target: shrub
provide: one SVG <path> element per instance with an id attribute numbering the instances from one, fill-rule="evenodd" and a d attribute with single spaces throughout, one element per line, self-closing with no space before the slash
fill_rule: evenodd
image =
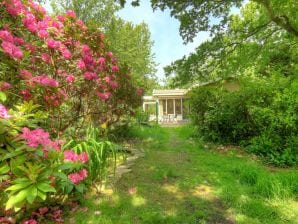
<path id="1" fill-rule="evenodd" d="M 297 144 L 298 128 L 298 95 L 297 90 L 298 80 L 291 78 L 272 78 L 266 78 L 251 80 L 244 79 L 240 90 L 232 92 L 226 90 L 222 88 L 206 87 L 200 87 L 192 91 L 190 95 L 191 108 L 192 112 L 192 120 L 201 135 L 206 139 L 219 142 L 245 145 L 248 151 L 264 157 L 270 162 L 282 166 L 297 165 Z"/>
<path id="2" fill-rule="evenodd" d="M 0 208 L 2 217 L 2 210 L 33 210 L 44 201 L 54 200 L 57 204 L 68 195 L 74 195 L 85 190 L 89 182 L 88 171 L 93 178 L 95 172 L 94 163 L 94 156 L 100 156 L 100 164 L 109 153 L 112 147 L 110 142 L 100 142 L 91 141 L 91 137 L 84 142 L 85 129 L 90 125 L 99 126 L 103 124 L 107 126 L 117 123 L 125 116 L 132 115 L 134 111 L 140 104 L 143 91 L 134 85 L 129 74 L 129 67 L 120 64 L 115 56 L 105 47 L 105 36 L 97 29 L 88 29 L 83 22 L 77 18 L 74 12 L 70 10 L 60 15 L 49 15 L 42 6 L 33 1 L 3 0 L 0 4 L 0 137 Z M 79 140 L 79 144 L 83 145 L 88 144 L 88 150 L 80 150 L 80 146 L 75 149 L 77 153 L 64 146 L 62 140 L 69 140 L 70 136 Z M 90 156 L 90 164 L 87 162 Z"/>

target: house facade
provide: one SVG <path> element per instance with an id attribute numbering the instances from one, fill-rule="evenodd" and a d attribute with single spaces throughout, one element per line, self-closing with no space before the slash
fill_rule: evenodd
<path id="1" fill-rule="evenodd" d="M 187 121 L 187 116 L 189 113 L 189 105 L 186 99 L 186 94 L 188 90 L 184 89 L 173 89 L 169 90 L 153 90 L 152 96 L 143 96 L 143 111 L 149 113 L 149 121 L 156 121 L 159 123 L 181 123 Z"/>

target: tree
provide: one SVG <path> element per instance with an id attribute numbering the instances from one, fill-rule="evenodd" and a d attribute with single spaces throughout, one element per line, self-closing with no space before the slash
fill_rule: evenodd
<path id="1" fill-rule="evenodd" d="M 267 9 L 255 2 L 251 1 L 242 7 L 240 14 L 230 16 L 226 30 L 215 33 L 213 38 L 201 44 L 196 51 L 188 56 L 174 62 L 164 70 L 168 76 L 174 74 L 175 76 L 171 81 L 174 86 L 184 85 L 188 83 L 204 81 L 220 77 L 222 78 L 232 76 L 242 75 L 247 71 L 253 72 L 258 75 L 267 76 L 274 73 L 279 73 L 286 76 L 293 75 L 297 72 L 297 62 L 298 58 L 296 49 L 297 47 L 297 37 L 286 29 L 276 23 L 272 22 L 268 16 Z"/>
<path id="2" fill-rule="evenodd" d="M 52 2 L 54 12 L 58 12 L 60 9 L 65 10 L 70 9 L 74 10 L 78 17 L 88 25 L 94 29 L 101 29 L 105 34 L 107 40 L 106 43 L 122 65 L 129 65 L 130 71 L 134 82 L 149 92 L 156 86 L 158 85 L 157 80 L 154 74 L 156 72 L 154 58 L 152 51 L 153 42 L 151 41 L 150 32 L 147 25 L 143 23 L 135 25 L 116 16 L 115 13 L 120 9 L 119 5 L 112 0 L 106 0 L 102 1 L 94 0 L 74 0 L 70 1 L 61 0 Z"/>
<path id="3" fill-rule="evenodd" d="M 65 11 L 70 9 L 74 11 L 76 14 L 78 18 L 87 23 L 96 24 L 97 27 L 103 28 L 107 28 L 108 24 L 110 24 L 111 21 L 114 15 L 120 8 L 120 6 L 114 2 L 110 0 L 87 0 L 89 1 L 81 0 L 75 0 L 67 1 L 63 0 L 59 0 L 57 1 L 51 1 L 51 5 L 53 9 L 53 11 L 57 13 L 60 11 Z"/>
<path id="4" fill-rule="evenodd" d="M 127 22 L 120 18 L 114 17 L 108 27 L 105 34 L 109 42 L 109 47 L 115 54 L 119 60 L 125 64 L 129 64 L 131 73 L 137 83 L 142 86 L 149 89 L 149 91 L 156 86 L 156 79 L 153 75 L 156 71 L 151 50 L 153 43 L 150 38 L 150 32 L 147 24 L 143 23 L 137 25 Z"/>
<path id="5" fill-rule="evenodd" d="M 231 8 L 235 7 L 239 8 L 245 5 L 247 1 L 243 0 L 151 0 L 152 9 L 162 9 L 160 10 L 170 9 L 171 15 L 180 21 L 180 34 L 186 42 L 192 41 L 193 39 L 199 31 L 209 31 L 213 34 L 224 31 L 229 20 Z M 297 37 L 298 35 L 297 6 L 296 0 L 289 0 L 285 1 L 275 0 L 251 0 L 248 2 L 254 2 L 263 8 L 266 13 L 268 21 L 272 22 L 286 30 L 293 35 Z M 133 0 L 131 5 L 138 5 L 142 0 Z M 126 2 L 126 0 L 115 0 L 123 6 Z"/>

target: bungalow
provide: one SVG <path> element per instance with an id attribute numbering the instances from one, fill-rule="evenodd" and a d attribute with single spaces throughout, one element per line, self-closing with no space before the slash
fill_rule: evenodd
<path id="1" fill-rule="evenodd" d="M 187 89 L 182 89 L 160 90 L 153 90 L 152 96 L 143 96 L 143 111 L 149 113 L 149 121 L 157 121 L 160 123 L 179 123 L 187 121 L 190 109 L 190 106 L 186 99 L 187 97 L 187 92 L 194 88 L 204 86 L 208 86 L 214 88 L 224 88 L 229 91 L 236 91 L 240 89 L 240 84 L 238 80 L 234 77 L 228 77 L 224 79 L 218 79 L 203 83 L 194 84 L 191 88 Z"/>
<path id="2" fill-rule="evenodd" d="M 153 90 L 152 96 L 143 96 L 143 111 L 149 113 L 149 121 L 157 121 L 160 123 L 180 123 L 186 121 L 187 116 L 189 112 L 189 105 L 186 99 L 186 94 L 188 90 L 184 89 L 175 89 L 171 90 Z"/>

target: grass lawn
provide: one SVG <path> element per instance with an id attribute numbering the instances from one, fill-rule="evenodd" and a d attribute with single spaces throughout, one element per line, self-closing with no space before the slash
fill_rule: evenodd
<path id="1" fill-rule="evenodd" d="M 161 223 L 178 224 L 214 223 L 223 224 L 228 223 L 267 224 L 298 223 L 298 175 L 297 170 L 270 170 L 258 162 L 234 150 L 226 152 L 219 152 L 204 148 L 203 144 L 189 138 L 192 132 L 191 127 L 184 126 L 177 128 L 143 127 L 136 127 L 131 133 L 143 140 L 134 146 L 145 150 L 145 156 L 137 160 L 131 172 L 123 176 L 112 188 L 107 190 L 103 196 L 89 195 L 88 199 L 82 200 L 82 207 L 85 208 L 69 214 L 66 223 L 132 224 L 145 223 L 157 224 Z"/>

